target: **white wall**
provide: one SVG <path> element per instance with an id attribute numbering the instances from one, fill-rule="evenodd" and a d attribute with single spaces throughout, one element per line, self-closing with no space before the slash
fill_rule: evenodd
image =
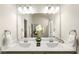
<path id="1" fill-rule="evenodd" d="M 16 11 L 16 6 L 14 5 L 9 5 L 3 4 L 5 5 L 0 5 L 0 44 L 2 39 L 2 35 L 4 31 L 4 30 L 8 30 L 11 31 L 13 39 L 16 39 L 17 35 L 16 32 L 17 34 L 16 29 L 16 22 L 17 18 Z"/>
<path id="2" fill-rule="evenodd" d="M 19 39 L 23 38 L 24 34 L 24 30 L 23 19 L 21 14 L 18 14 L 18 19 L 17 17 L 18 21 L 17 23 L 19 24 L 17 24 L 18 26 L 17 25 L 18 29 L 17 27 L 18 33 L 17 31 L 18 35 L 18 39 Z"/>
<path id="3" fill-rule="evenodd" d="M 64 6 L 61 10 L 61 29 L 62 33 L 61 31 L 62 37 L 62 39 L 65 40 L 68 38 L 69 31 L 73 30 L 73 29 L 77 30 L 78 37 L 79 39 L 79 5 L 64 5 Z"/>

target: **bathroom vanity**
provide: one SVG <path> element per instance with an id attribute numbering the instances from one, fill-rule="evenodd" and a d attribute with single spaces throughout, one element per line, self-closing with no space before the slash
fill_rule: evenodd
<path id="1" fill-rule="evenodd" d="M 22 41 L 12 44 L 14 45 L 9 46 L 6 48 L 3 47 L 1 50 L 1 53 L 4 53 L 2 54 L 7 53 L 15 53 L 13 54 L 18 53 L 58 53 L 56 54 L 61 53 L 76 53 L 76 46 L 74 47 L 72 47 L 67 44 L 55 41 L 51 42 L 48 40 L 50 38 L 42 38 L 41 44 L 40 47 L 37 47 L 36 45 L 36 41 L 34 39 L 36 38 L 31 38 L 33 39 L 29 38 L 28 42 L 22 42 Z"/>

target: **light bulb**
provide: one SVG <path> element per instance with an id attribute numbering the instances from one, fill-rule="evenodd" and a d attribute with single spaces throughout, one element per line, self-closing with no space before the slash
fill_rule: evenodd
<path id="1" fill-rule="evenodd" d="M 27 8 L 25 7 L 24 6 L 23 11 L 27 11 Z"/>
<path id="2" fill-rule="evenodd" d="M 53 12 L 53 14 L 56 14 L 59 10 L 60 9 L 58 5 Z"/>
<path id="3" fill-rule="evenodd" d="M 43 13 L 48 13 L 48 6 L 47 6 L 43 9 Z"/>
<path id="4" fill-rule="evenodd" d="M 55 11 L 55 7 L 52 6 L 48 11 L 49 14 L 50 12 L 50 14 L 54 12 Z"/>
<path id="5" fill-rule="evenodd" d="M 29 14 L 34 12 L 33 8 L 31 7 L 24 7 L 23 10 L 23 14 Z"/>
<path id="6" fill-rule="evenodd" d="M 24 12 L 23 11 L 21 7 L 18 7 L 18 12 L 20 13 Z"/>
<path id="7" fill-rule="evenodd" d="M 33 7 L 29 6 L 29 13 L 34 14 L 35 13 L 35 9 Z"/>
<path id="8" fill-rule="evenodd" d="M 24 7 L 23 10 L 23 14 L 26 14 L 28 11 L 26 7 Z"/>
<path id="9" fill-rule="evenodd" d="M 60 8 L 58 7 L 56 7 L 56 11 L 58 12 Z"/>
<path id="10" fill-rule="evenodd" d="M 50 10 L 53 11 L 56 9 L 52 6 Z"/>

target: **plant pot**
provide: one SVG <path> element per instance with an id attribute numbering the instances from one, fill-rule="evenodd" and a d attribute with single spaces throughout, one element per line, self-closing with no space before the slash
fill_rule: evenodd
<path id="1" fill-rule="evenodd" d="M 36 46 L 39 47 L 40 47 L 40 42 L 38 43 L 37 41 Z"/>
<path id="2" fill-rule="evenodd" d="M 36 42 L 36 46 L 38 46 L 39 48 L 41 40 L 42 39 L 37 39 Z"/>
<path id="3" fill-rule="evenodd" d="M 41 42 L 41 39 L 37 40 L 35 41 L 37 42 Z"/>

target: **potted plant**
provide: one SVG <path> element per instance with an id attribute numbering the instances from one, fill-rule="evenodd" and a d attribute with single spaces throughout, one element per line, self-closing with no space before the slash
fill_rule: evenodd
<path id="1" fill-rule="evenodd" d="M 36 46 L 40 46 L 41 38 L 43 31 L 44 28 L 40 25 L 37 25 L 36 28 L 36 33 L 35 31 L 36 35 Z"/>

